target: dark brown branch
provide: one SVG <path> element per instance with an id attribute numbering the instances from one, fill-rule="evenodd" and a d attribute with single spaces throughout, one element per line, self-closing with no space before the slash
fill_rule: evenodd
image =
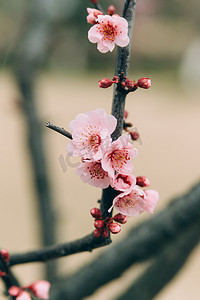
<path id="1" fill-rule="evenodd" d="M 65 128 L 61 128 L 53 124 L 48 121 L 49 122 L 47 122 L 44 124 L 46 127 L 51 129 L 61 134 L 70 139 L 72 139 L 72 134 L 64 129 Z"/>
<path id="2" fill-rule="evenodd" d="M 181 235 L 177 236 L 177 239 L 171 243 L 157 256 L 155 261 L 133 284 L 124 294 L 114 300 L 141 299 L 139 300 L 153 299 L 169 282 L 180 270 L 186 261 L 191 252 L 199 242 L 200 230 L 200 221 L 190 228 L 185 230 Z"/>
<path id="3" fill-rule="evenodd" d="M 200 217 L 200 184 L 197 184 L 186 194 L 176 199 L 163 211 L 156 216 L 143 223 L 130 231 L 122 241 L 116 245 L 110 247 L 93 262 L 79 270 L 70 277 L 61 279 L 58 284 L 53 285 L 51 299 L 54 300 L 66 299 L 75 300 L 82 299 L 85 297 L 90 295 L 100 287 L 121 276 L 124 271 L 134 264 L 155 257 L 170 243 L 175 242 L 179 235 L 193 227 L 195 223 L 199 223 Z"/>
<path id="4" fill-rule="evenodd" d="M 17 265 L 15 264 L 20 264 L 34 262 L 45 262 L 49 260 L 69 255 L 73 254 L 87 251 L 91 252 L 93 249 L 101 247 L 107 245 L 111 243 L 111 241 L 108 237 L 107 239 L 103 238 L 95 238 L 93 234 L 93 233 L 88 235 L 81 239 L 66 243 L 48 247 L 44 248 L 40 250 L 28 252 L 27 253 L 11 255 L 10 260 L 10 266 Z"/>
<path id="5" fill-rule="evenodd" d="M 49 5 L 48 1 L 33 0 L 29 6 L 29 14 L 26 18 L 27 24 L 24 25 L 25 31 L 22 40 L 18 42 L 19 47 L 16 51 L 16 61 L 15 72 L 16 78 L 22 97 L 25 120 L 26 120 L 27 136 L 27 140 L 30 151 L 30 157 L 32 164 L 33 178 L 36 189 L 36 193 L 38 202 L 38 212 L 40 217 L 41 227 L 41 241 L 44 246 L 55 244 L 56 240 L 56 231 L 55 212 L 53 208 L 53 202 L 49 177 L 46 162 L 46 157 L 43 142 L 43 133 L 41 123 L 39 119 L 37 108 L 35 101 L 34 89 L 35 81 L 37 74 L 40 69 L 45 58 L 48 47 L 48 43 L 51 31 L 51 25 Z M 47 274 L 51 275 L 56 273 L 56 267 L 54 261 L 51 269 L 51 265 L 47 264 Z"/>
<path id="6" fill-rule="evenodd" d="M 129 45 L 125 47 L 121 48 L 122 47 L 118 47 L 117 52 L 117 59 L 115 75 L 119 77 L 121 73 L 124 73 L 124 77 L 128 75 L 129 63 L 130 59 L 131 43 L 133 27 L 135 12 L 136 0 L 127 0 L 124 7 L 123 16 L 127 21 L 128 23 L 128 33 L 130 40 Z M 112 135 L 113 140 L 115 140 L 121 135 L 123 127 L 123 123 L 125 104 L 126 95 L 127 95 L 126 91 L 122 90 L 119 90 L 115 85 L 114 93 L 112 109 L 112 113 L 116 118 L 118 120 L 116 129 Z"/>

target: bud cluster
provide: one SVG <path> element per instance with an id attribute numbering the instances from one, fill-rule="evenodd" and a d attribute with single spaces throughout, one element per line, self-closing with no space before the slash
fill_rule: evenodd
<path id="1" fill-rule="evenodd" d="M 133 81 L 128 78 L 122 73 L 118 78 L 118 76 L 114 76 L 112 80 L 108 78 L 104 78 L 99 81 L 98 84 L 100 88 L 106 88 L 110 87 L 113 83 L 116 83 L 118 86 L 118 88 L 124 89 L 129 92 L 134 91 L 139 87 L 140 88 L 148 89 L 151 85 L 151 81 L 150 78 L 144 77 L 140 78 L 137 82 L 137 84 L 134 79 Z"/>
<path id="2" fill-rule="evenodd" d="M 6 275 L 7 269 L 7 265 L 9 261 L 10 256 L 8 251 L 5 249 L 1 249 L 0 253 L 0 257 L 1 259 L 3 264 L 1 265 L 5 267 L 3 271 L 1 269 L 0 272 L 0 277 L 6 276 L 7 274 Z"/>
<path id="3" fill-rule="evenodd" d="M 129 122 L 126 122 L 126 120 L 128 116 L 128 112 L 125 110 L 124 114 L 124 118 L 123 129 L 130 134 L 131 139 L 134 141 L 138 140 L 140 136 L 138 132 L 134 130 L 132 130 L 132 131 L 127 128 L 129 128 L 133 126 L 133 124 Z"/>
<path id="4" fill-rule="evenodd" d="M 96 208 L 94 208 L 90 210 L 90 212 L 93 218 L 95 219 L 94 226 L 95 227 L 94 234 L 95 237 L 99 237 L 101 236 L 106 238 L 109 234 L 109 231 L 114 234 L 116 234 L 120 232 L 121 231 L 121 227 L 120 224 L 125 224 L 127 221 L 127 217 L 124 215 L 120 213 L 116 214 L 114 217 L 110 218 L 106 218 L 106 220 L 103 220 L 102 218 L 100 209 Z"/>

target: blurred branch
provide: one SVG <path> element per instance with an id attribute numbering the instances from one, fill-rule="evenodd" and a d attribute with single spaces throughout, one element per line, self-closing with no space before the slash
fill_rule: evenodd
<path id="1" fill-rule="evenodd" d="M 51 129 L 61 134 L 70 139 L 72 139 L 72 137 L 71 133 L 67 131 L 63 128 L 61 128 L 49 122 L 46 122 L 45 125 L 46 127 Z"/>
<path id="2" fill-rule="evenodd" d="M 157 295 L 169 282 L 179 271 L 182 267 L 186 261 L 191 252 L 199 242 L 200 230 L 200 222 L 198 222 L 181 233 L 181 235 L 178 235 L 176 240 L 172 242 L 165 248 L 163 250 L 156 258 L 155 262 L 143 273 L 124 294 L 116 298 L 116 300 L 138 299 L 143 300 L 153 299 Z"/>
<path id="3" fill-rule="evenodd" d="M 40 215 L 42 242 L 44 246 L 47 246 L 55 243 L 56 230 L 55 215 L 52 203 L 52 196 L 46 163 L 46 157 L 43 142 L 43 135 L 34 98 L 34 86 L 37 73 L 43 62 L 47 51 L 51 25 L 49 11 L 49 1 L 34 0 L 29 3 L 29 13 L 27 17 L 27 24 L 24 26 L 26 30 L 24 35 L 19 43 L 20 47 L 17 52 L 15 72 L 16 78 L 22 95 L 23 101 L 24 114 L 26 118 L 28 139 L 31 156 L 33 173 L 38 201 L 38 211 Z M 50 276 L 56 274 L 55 261 L 52 265 L 47 264 L 47 274 Z"/>
<path id="4" fill-rule="evenodd" d="M 101 237 L 98 238 L 94 237 L 93 233 L 90 234 L 80 239 L 70 242 L 53 246 L 48 247 L 35 251 L 19 254 L 15 254 L 11 255 L 10 260 L 10 266 L 13 266 L 19 264 L 34 262 L 45 262 L 49 260 L 82 252 L 86 251 L 90 251 L 90 253 L 93 249 L 101 247 L 107 245 L 111 243 L 110 239 L 106 239 Z"/>
<path id="5" fill-rule="evenodd" d="M 52 300 L 67 299 L 81 299 L 94 293 L 97 289 L 115 279 L 120 277 L 129 267 L 136 263 L 155 257 L 170 243 L 175 242 L 179 235 L 193 227 L 195 223 L 199 223 L 200 215 L 200 185 L 199 183 L 186 194 L 176 199 L 163 211 L 156 216 L 143 223 L 130 231 L 124 239 L 119 243 L 107 249 L 107 250 L 91 263 L 79 270 L 70 277 L 59 279 L 58 282 L 53 285 L 51 297 Z"/>

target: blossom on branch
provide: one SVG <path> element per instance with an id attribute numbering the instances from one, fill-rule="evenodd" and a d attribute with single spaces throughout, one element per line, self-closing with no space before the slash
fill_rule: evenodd
<path id="1" fill-rule="evenodd" d="M 103 154 L 105 150 L 109 145 L 111 141 L 110 135 L 112 134 L 116 127 L 117 121 L 115 117 L 111 115 L 107 115 L 103 109 L 98 109 L 94 111 L 90 111 L 85 114 L 80 114 L 76 116 L 75 120 L 71 121 L 69 125 L 72 135 L 73 139 L 68 143 L 67 148 L 67 152 L 73 156 L 81 156 L 85 159 L 91 159 L 92 161 L 96 161 L 102 158 Z"/>
<path id="2" fill-rule="evenodd" d="M 114 206 L 121 214 L 128 216 L 137 216 L 144 211 L 145 207 L 145 202 L 144 197 L 145 199 L 145 194 L 143 190 L 139 189 L 136 185 L 131 191 L 129 190 L 126 191 L 120 194 L 114 198 L 113 203 L 111 207 L 108 211 L 110 212 Z"/>
<path id="3" fill-rule="evenodd" d="M 130 160 L 136 156 L 138 152 L 137 149 L 133 148 L 132 144 L 129 143 L 130 137 L 129 135 L 124 135 L 119 137 L 116 141 L 112 142 L 111 146 L 110 147 L 106 152 L 102 159 L 102 166 L 105 171 L 107 171 L 110 177 L 114 178 L 116 173 L 126 174 L 130 174 L 133 170 L 133 166 Z"/>
<path id="4" fill-rule="evenodd" d="M 98 16 L 99 15 L 103 15 L 103 14 L 100 10 L 89 8 L 87 8 L 88 15 L 87 18 L 87 22 L 91 24 L 96 24 L 96 20 Z"/>
<path id="5" fill-rule="evenodd" d="M 79 175 L 82 181 L 86 183 L 88 183 L 93 186 L 98 187 L 103 189 L 107 188 L 110 184 L 110 177 L 108 176 L 108 172 L 104 171 L 102 168 L 101 163 L 100 161 L 92 162 L 88 162 L 86 161 L 79 165 L 76 170 L 77 175 Z"/>
<path id="6" fill-rule="evenodd" d="M 88 32 L 88 38 L 90 42 L 98 44 L 97 48 L 101 53 L 105 53 L 109 51 L 113 51 L 115 44 L 118 46 L 123 47 L 127 46 L 129 44 L 128 29 L 128 22 L 123 18 L 117 15 L 109 16 L 111 15 L 98 15 L 97 19 L 96 20 L 97 24 L 90 28 Z"/>

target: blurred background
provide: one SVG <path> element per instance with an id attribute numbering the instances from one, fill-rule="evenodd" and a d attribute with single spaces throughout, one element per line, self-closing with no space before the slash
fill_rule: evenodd
<path id="1" fill-rule="evenodd" d="M 89 214 L 89 210 L 97 205 L 97 201 L 101 195 L 101 190 L 82 183 L 75 173 L 74 165 L 76 160 L 69 162 L 66 152 L 67 139 L 43 126 L 47 120 L 68 130 L 68 124 L 78 113 L 103 108 L 110 114 L 112 101 L 112 88 L 105 90 L 98 89 L 98 80 L 104 77 L 113 78 L 116 54 L 116 48 L 112 53 L 102 54 L 96 50 L 96 44 L 88 43 L 87 32 L 91 25 L 86 23 L 86 7 L 92 7 L 91 1 L 57 0 L 35 0 L 31 3 L 25 0 L 1 0 L 0 5 L 0 116 L 1 146 L 0 150 L 1 212 L 0 224 L 1 232 L 1 246 L 12 252 L 22 252 L 40 247 L 42 238 L 38 214 L 40 210 L 34 175 L 34 163 L 31 152 L 30 133 L 34 122 L 39 123 L 44 154 L 41 158 L 47 168 L 47 176 L 51 192 L 53 210 L 56 215 L 55 241 L 59 243 L 82 237 L 93 230 L 93 221 Z M 200 128 L 199 114 L 200 108 L 199 96 L 200 76 L 200 20 L 199 16 L 200 2 L 192 0 L 188 2 L 173 1 L 139 0 L 137 4 L 132 46 L 132 55 L 130 64 L 129 77 L 136 80 L 142 76 L 151 77 L 152 87 L 148 91 L 140 90 L 128 95 L 126 105 L 129 115 L 128 119 L 139 132 L 141 139 L 134 144 L 139 150 L 139 156 L 134 160 L 135 175 L 147 175 L 151 182 L 151 188 L 159 191 L 160 199 L 157 212 L 163 208 L 173 197 L 184 193 L 199 180 L 200 150 L 199 132 Z M 199 245 L 193 252 L 182 270 L 155 299 L 159 300 L 178 299 L 199 299 L 200 258 Z M 131 282 L 145 267 L 140 265 L 130 269 L 118 280 L 101 289 L 94 295 L 86 299 L 111 299 Z M 103 249 L 97 249 L 92 254 L 84 253 L 58 260 L 58 274 L 70 274 L 81 266 L 95 258 Z M 12 268 L 21 281 L 25 285 L 44 276 L 43 264 L 36 263 Z M 24 108 L 23 82 L 28 82 L 33 98 L 36 120 L 31 123 L 26 120 L 31 117 Z M 121 234 L 113 237 L 113 245 L 118 242 L 128 229 L 149 216 L 145 215 L 137 218 L 129 219 L 127 225 L 123 226 Z M 108 5 L 115 4 L 118 14 L 121 14 L 124 1 L 112 1 L 102 0 L 101 3 L 106 11 Z"/>

